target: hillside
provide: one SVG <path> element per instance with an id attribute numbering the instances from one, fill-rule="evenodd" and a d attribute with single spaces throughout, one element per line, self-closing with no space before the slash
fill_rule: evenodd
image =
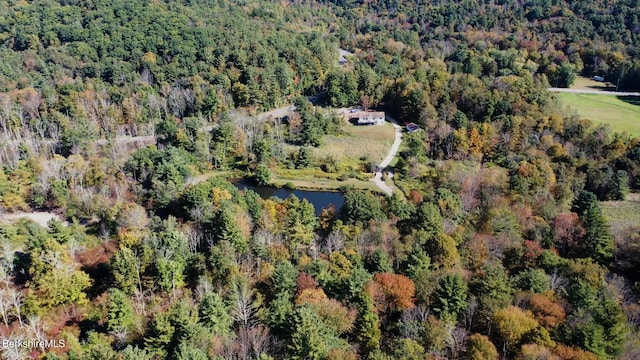
<path id="1" fill-rule="evenodd" d="M 546 88 L 571 86 L 577 75 L 599 76 L 630 90 L 640 84 L 640 6 L 634 1 L 376 1 L 81 0 L 0 1 L 0 335 L 18 346 L 0 347 L 2 359 L 356 359 L 382 360 L 439 359 L 636 359 L 640 357 L 640 224 L 633 215 L 640 189 L 640 140 L 579 116 Z M 386 112 L 401 123 L 416 122 L 421 130 L 403 134 L 399 154 L 385 169 L 377 169 L 394 136 L 391 126 L 356 127 L 337 110 L 356 106 Z M 317 211 L 305 197 L 273 198 L 235 186 L 240 177 L 243 184 L 340 188 L 339 204 Z M 376 173 L 395 189 L 391 197 L 370 191 Z M 38 214 L 52 218 L 45 227 L 28 220 Z"/>

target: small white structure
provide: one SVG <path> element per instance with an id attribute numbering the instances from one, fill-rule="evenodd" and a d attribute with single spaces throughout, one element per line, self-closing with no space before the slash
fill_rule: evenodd
<path id="1" fill-rule="evenodd" d="M 357 111 L 359 112 L 349 114 L 349 119 L 357 119 L 357 125 L 383 125 L 385 121 L 385 114 L 386 113 L 382 112 Z"/>

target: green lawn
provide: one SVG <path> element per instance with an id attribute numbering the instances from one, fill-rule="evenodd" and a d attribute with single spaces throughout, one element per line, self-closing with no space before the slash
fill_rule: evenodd
<path id="1" fill-rule="evenodd" d="M 609 124 L 612 130 L 622 132 L 626 132 L 635 136 L 640 136 L 640 97 L 618 97 L 611 95 L 579 94 L 567 93 L 558 93 L 557 95 L 562 104 L 576 111 L 581 118 L 585 118 L 597 123 Z"/>

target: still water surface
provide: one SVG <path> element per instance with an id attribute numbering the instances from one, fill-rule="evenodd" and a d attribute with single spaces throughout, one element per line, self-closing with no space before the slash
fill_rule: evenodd
<path id="1" fill-rule="evenodd" d="M 285 199 L 292 195 L 294 195 L 301 199 L 305 199 L 313 205 L 315 209 L 316 215 L 319 215 L 322 209 L 327 207 L 332 204 L 339 210 L 344 203 L 344 195 L 339 192 L 320 191 L 298 190 L 294 190 L 282 188 L 277 188 L 266 186 L 257 186 L 246 180 L 234 181 L 235 186 L 242 190 L 248 189 L 254 191 L 260 195 L 263 199 L 267 199 L 271 197 L 277 197 L 281 199 Z"/>

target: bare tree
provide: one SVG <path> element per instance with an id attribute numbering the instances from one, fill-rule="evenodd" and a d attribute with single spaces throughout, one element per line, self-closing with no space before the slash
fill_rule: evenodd
<path id="1" fill-rule="evenodd" d="M 44 344 L 46 333 L 46 329 L 43 321 L 37 316 L 30 316 L 28 319 L 27 330 L 28 334 L 34 339 L 40 343 Z M 44 353 L 44 347 L 41 347 L 41 352 Z"/>
<path id="2" fill-rule="evenodd" d="M 8 346 L 0 348 L 0 354 L 2 354 L 2 359 L 9 360 L 22 360 L 31 358 L 29 354 L 29 348 L 22 346 Z M 13 343 L 17 343 L 25 341 L 29 338 L 24 332 L 14 331 L 7 336 L 7 341 Z"/>
<path id="3" fill-rule="evenodd" d="M 76 254 L 80 251 L 82 251 L 85 247 L 85 245 L 79 242 L 77 238 L 75 236 L 71 236 L 67 243 L 69 252 L 72 259 L 75 259 Z"/>
<path id="4" fill-rule="evenodd" d="M 191 226 L 187 229 L 186 233 L 189 243 L 189 248 L 191 253 L 195 254 L 199 248 L 203 245 L 204 241 L 204 232 L 196 226 Z"/>
<path id="5" fill-rule="evenodd" d="M 205 295 L 213 292 L 214 291 L 213 287 L 211 283 L 205 276 L 201 276 L 198 280 L 198 284 L 195 290 L 195 294 L 197 299 L 202 299 Z"/>
<path id="6" fill-rule="evenodd" d="M 253 299 L 254 291 L 251 289 L 247 280 L 237 280 L 234 285 L 234 301 L 232 310 L 232 314 L 236 323 L 237 323 L 240 328 L 248 329 L 256 324 L 256 317 L 255 319 L 256 310 Z"/>
<path id="7" fill-rule="evenodd" d="M 15 315 L 20 325 L 23 326 L 22 315 L 21 311 L 22 307 L 22 300 L 23 296 L 22 292 L 16 289 L 9 289 L 8 293 L 12 308 L 12 314 Z"/>
<path id="8" fill-rule="evenodd" d="M 61 132 L 60 126 L 57 123 L 51 122 L 47 124 L 48 134 L 50 139 L 54 142 L 58 142 L 60 138 Z"/>
<path id="9" fill-rule="evenodd" d="M 8 327 L 9 323 L 9 315 L 11 308 L 11 302 L 7 289 L 0 289 L 0 315 L 2 315 L 3 321 L 6 327 Z"/>
<path id="10" fill-rule="evenodd" d="M 552 289 L 557 292 L 561 289 L 562 289 L 566 287 L 568 283 L 568 279 L 559 273 L 557 269 L 555 269 L 549 278 L 550 278 L 550 284 Z"/>
<path id="11" fill-rule="evenodd" d="M 466 329 L 470 331 L 472 325 L 479 308 L 479 304 L 476 298 L 473 295 L 469 300 L 466 308 L 462 313 L 462 319 Z"/>
<path id="12" fill-rule="evenodd" d="M 111 331 L 111 333 L 114 337 L 116 341 L 115 347 L 118 349 L 121 349 L 125 347 L 127 338 L 129 334 L 129 330 L 125 328 L 120 329 Z"/>
<path id="13" fill-rule="evenodd" d="M 448 358 L 457 358 L 460 353 L 465 350 L 468 337 L 469 333 L 465 328 L 456 327 L 450 331 L 450 335 L 447 339 L 447 347 L 449 350 L 451 356 Z"/>
<path id="14" fill-rule="evenodd" d="M 238 333 L 237 343 L 238 354 L 240 359 L 244 360 L 257 358 L 268 349 L 271 338 L 268 328 L 260 325 L 245 329 L 240 329 Z"/>
<path id="15" fill-rule="evenodd" d="M 155 118 L 162 118 L 168 114 L 168 108 L 166 99 L 161 96 L 155 94 L 151 94 L 147 97 L 149 113 L 150 117 Z"/>
<path id="16" fill-rule="evenodd" d="M 323 248 L 328 255 L 335 251 L 339 251 L 343 249 L 344 245 L 344 234 L 338 231 L 332 231 L 326 238 L 324 241 Z"/>

